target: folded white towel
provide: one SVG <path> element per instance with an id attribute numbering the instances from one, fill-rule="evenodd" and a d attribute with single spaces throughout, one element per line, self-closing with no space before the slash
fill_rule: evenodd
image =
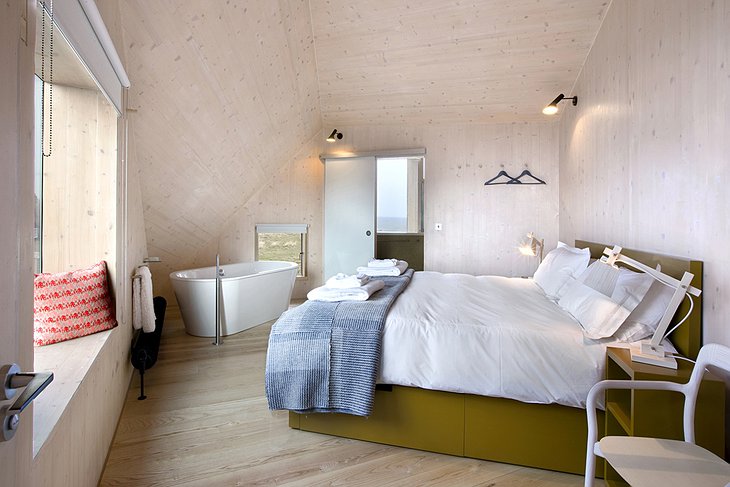
<path id="1" fill-rule="evenodd" d="M 370 279 L 370 277 L 363 274 L 349 275 L 343 273 L 339 273 L 327 280 L 325 286 L 331 288 L 357 288 L 367 283 Z"/>
<path id="2" fill-rule="evenodd" d="M 366 301 L 371 295 L 384 287 L 384 281 L 380 280 L 372 280 L 362 286 L 353 288 L 340 289 L 323 286 L 311 290 L 307 295 L 309 300 L 336 302 L 341 301 Z"/>
<path id="3" fill-rule="evenodd" d="M 409 264 L 405 261 L 399 260 L 396 266 L 382 268 L 360 267 L 357 268 L 357 272 L 373 277 L 380 276 L 398 276 L 407 270 Z"/>
<path id="4" fill-rule="evenodd" d="M 397 259 L 371 259 L 368 263 L 368 267 L 375 268 L 382 268 L 393 267 L 397 265 L 398 261 Z"/>
<path id="5" fill-rule="evenodd" d="M 146 334 L 155 330 L 155 318 L 151 274 L 147 266 L 141 266 L 136 269 L 133 281 L 133 318 L 132 323 L 134 329 L 142 329 Z"/>

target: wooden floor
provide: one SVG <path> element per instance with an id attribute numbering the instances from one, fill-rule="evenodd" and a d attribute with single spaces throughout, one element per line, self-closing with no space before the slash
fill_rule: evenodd
<path id="1" fill-rule="evenodd" d="M 269 412 L 264 392 L 265 351 L 271 323 L 225 338 L 222 346 L 214 347 L 210 339 L 186 336 L 180 318 L 168 316 L 165 323 L 158 362 L 145 376 L 147 400 L 138 401 L 139 381 L 135 373 L 101 481 L 100 486 L 208 486 L 304 485 L 405 486 L 580 486 L 584 480 L 578 476 L 405 449 L 288 429 L 286 412 Z"/>

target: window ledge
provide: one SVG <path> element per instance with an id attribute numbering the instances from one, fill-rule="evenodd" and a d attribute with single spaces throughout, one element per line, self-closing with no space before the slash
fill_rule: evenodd
<path id="1" fill-rule="evenodd" d="M 34 348 L 34 371 L 50 371 L 54 373 L 54 379 L 51 383 L 34 401 L 33 415 L 33 453 L 35 457 L 51 433 L 101 350 L 114 329 L 70 340 Z"/>

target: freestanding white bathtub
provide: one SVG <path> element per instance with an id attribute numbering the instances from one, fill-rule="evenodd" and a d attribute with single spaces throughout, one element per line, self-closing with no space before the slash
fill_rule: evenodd
<path id="1" fill-rule="evenodd" d="M 297 263 L 274 261 L 256 261 L 252 262 L 221 265 L 224 275 L 221 280 L 221 336 L 231 335 L 277 318 L 288 308 L 298 268 Z M 195 336 L 215 337 L 215 309 L 215 266 L 210 267 L 172 272 L 170 276 L 187 333 Z"/>

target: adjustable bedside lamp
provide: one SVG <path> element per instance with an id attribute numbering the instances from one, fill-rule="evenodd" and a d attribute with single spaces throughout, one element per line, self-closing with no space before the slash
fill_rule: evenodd
<path id="1" fill-rule="evenodd" d="M 531 231 L 527 236 L 529 240 L 527 242 L 523 242 L 518 248 L 518 249 L 522 255 L 531 256 L 537 256 L 539 263 L 541 263 L 543 256 L 544 240 L 542 239 L 538 240 Z"/>
<path id="2" fill-rule="evenodd" d="M 689 272 L 684 272 L 682 279 L 678 280 L 631 258 L 621 255 L 621 246 L 616 246 L 612 249 L 606 247 L 601 262 L 615 267 L 616 262 L 620 262 L 648 274 L 657 281 L 674 289 L 674 293 L 663 315 L 651 340 L 642 340 L 640 351 L 631 349 L 631 357 L 632 361 L 676 369 L 677 367 L 676 359 L 670 356 L 665 356 L 665 350 L 661 343 L 662 339 L 683 323 L 690 315 L 694 306 L 692 296 L 700 297 L 702 291 L 690 285 L 694 275 Z M 667 332 L 671 320 L 686 295 L 690 301 L 690 308 L 688 312 L 673 329 Z"/>

